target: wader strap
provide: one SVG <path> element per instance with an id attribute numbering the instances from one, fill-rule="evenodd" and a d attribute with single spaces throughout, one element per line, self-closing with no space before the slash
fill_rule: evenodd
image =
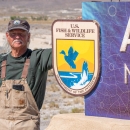
<path id="1" fill-rule="evenodd" d="M 21 78 L 26 78 L 28 73 L 28 69 L 30 64 L 30 59 L 26 59 L 26 61 L 25 61 L 23 70 Z"/>
<path id="2" fill-rule="evenodd" d="M 6 67 L 7 63 L 6 65 L 7 61 L 7 56 L 9 55 L 5 55 L 4 57 L 3 55 L 3 60 L 1 66 L 1 79 L 3 80 L 5 78 L 6 74 Z"/>
<path id="3" fill-rule="evenodd" d="M 2 60 L 1 71 L 1 79 L 4 79 L 5 78 L 6 70 L 6 60 L 4 60 L 3 62 Z"/>

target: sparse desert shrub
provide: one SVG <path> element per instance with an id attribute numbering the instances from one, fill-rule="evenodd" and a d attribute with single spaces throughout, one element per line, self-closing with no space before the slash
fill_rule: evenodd
<path id="1" fill-rule="evenodd" d="M 68 113 L 68 111 L 66 110 L 60 110 L 59 113 L 62 114 Z"/>
<path id="2" fill-rule="evenodd" d="M 80 97 L 76 97 L 74 100 L 75 105 L 76 104 L 80 104 L 78 103 L 83 104 L 84 99 Z"/>
<path id="3" fill-rule="evenodd" d="M 47 16 L 43 16 L 44 20 L 47 21 L 48 19 L 48 17 Z"/>
<path id="4" fill-rule="evenodd" d="M 15 16 L 10 16 L 10 19 L 13 20 L 17 18 L 20 18 Z"/>
<path id="5" fill-rule="evenodd" d="M 43 20 L 43 18 L 44 17 L 40 16 L 35 19 L 37 20 Z"/>
<path id="6" fill-rule="evenodd" d="M 25 17 L 21 17 L 21 19 L 27 20 L 29 18 Z"/>
<path id="7" fill-rule="evenodd" d="M 73 98 L 75 97 L 67 93 L 63 92 L 62 95 L 63 98 Z"/>
<path id="8" fill-rule="evenodd" d="M 25 17 L 14 16 L 10 16 L 11 21 L 12 20 L 16 19 L 20 19 L 27 20 L 29 18 Z"/>
<path id="9" fill-rule="evenodd" d="M 47 120 L 48 118 L 49 117 L 44 117 L 43 120 Z"/>
<path id="10" fill-rule="evenodd" d="M 48 82 L 51 82 L 51 79 L 47 79 Z"/>
<path id="11" fill-rule="evenodd" d="M 66 93 L 62 93 L 62 98 L 67 98 L 67 97 Z"/>
<path id="12" fill-rule="evenodd" d="M 68 106 L 72 105 L 72 102 L 69 102 L 69 101 L 64 105 Z"/>
<path id="13" fill-rule="evenodd" d="M 54 102 L 53 100 L 51 103 L 50 101 L 49 107 L 52 108 L 52 107 L 59 108 L 59 105 Z"/>
<path id="14" fill-rule="evenodd" d="M 70 111 L 72 111 L 72 113 L 81 113 L 85 110 L 84 109 L 78 108 L 74 108 Z"/>
<path id="15" fill-rule="evenodd" d="M 31 16 L 32 21 L 33 20 L 38 20 L 36 21 L 43 20 L 47 21 L 48 20 L 48 16 L 39 16 L 37 17 Z"/>
<path id="16" fill-rule="evenodd" d="M 57 84 L 52 84 L 50 90 L 51 91 L 56 92 L 60 90 L 56 85 Z"/>
<path id="17" fill-rule="evenodd" d="M 54 73 L 53 69 L 52 69 L 48 71 L 48 76 L 53 76 L 54 74 Z"/>
<path id="18" fill-rule="evenodd" d="M 31 17 L 32 20 L 36 20 L 36 18 L 32 16 Z"/>
<path id="19" fill-rule="evenodd" d="M 44 104 L 42 107 L 42 109 L 46 109 L 46 105 Z"/>

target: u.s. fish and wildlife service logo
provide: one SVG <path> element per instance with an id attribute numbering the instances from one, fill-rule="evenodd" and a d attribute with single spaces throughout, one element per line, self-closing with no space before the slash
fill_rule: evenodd
<path id="1" fill-rule="evenodd" d="M 52 26 L 52 31 L 53 51 L 53 66 L 56 78 L 61 87 L 67 92 L 72 95 L 77 95 L 75 96 L 81 95 L 85 95 L 89 93 L 94 87 L 97 82 L 99 75 L 100 69 L 99 40 L 99 25 L 96 21 L 88 20 L 55 20 Z"/>

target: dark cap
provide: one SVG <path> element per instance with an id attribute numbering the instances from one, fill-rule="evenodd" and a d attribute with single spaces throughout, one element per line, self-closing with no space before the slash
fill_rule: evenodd
<path id="1" fill-rule="evenodd" d="M 15 29 L 20 29 L 24 30 L 29 31 L 30 27 L 29 23 L 25 20 L 17 19 L 13 20 L 11 20 L 8 25 L 8 31 Z"/>

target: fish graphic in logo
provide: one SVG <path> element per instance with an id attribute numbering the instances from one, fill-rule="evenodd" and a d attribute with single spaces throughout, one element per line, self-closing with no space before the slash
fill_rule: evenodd
<path id="1" fill-rule="evenodd" d="M 97 42 L 98 40 L 97 35 L 97 33 L 95 37 L 95 34 L 89 35 L 91 34 L 86 34 L 91 38 L 87 39 L 80 39 L 82 38 L 77 39 L 71 38 L 73 39 L 62 38 L 63 35 L 60 36 L 60 32 L 59 34 L 56 34 L 56 38 L 54 35 L 53 48 L 54 60 L 54 73 L 55 71 L 56 78 L 60 85 L 63 89 L 64 90 L 69 93 L 69 94 L 78 96 L 79 95 L 84 95 L 90 92 L 94 86 L 97 80 L 99 73 L 99 57 L 98 53 L 99 47 Z M 55 27 L 57 31 L 60 29 L 58 25 Z M 94 22 L 94 27 L 96 28 L 97 26 Z M 63 29 L 59 31 L 64 31 L 64 29 Z M 93 21 L 92 23 L 91 27 L 93 25 Z M 65 24 L 61 24 L 64 25 L 66 28 Z M 96 30 L 92 32 L 96 32 Z M 66 34 L 67 36 L 70 34 Z M 93 37 L 94 35 L 94 39 Z"/>
<path id="2" fill-rule="evenodd" d="M 73 87 L 72 85 L 71 88 L 75 89 L 79 89 L 83 87 L 83 86 L 88 84 L 90 81 L 92 77 L 93 73 L 90 74 L 88 69 L 88 65 L 87 62 L 84 61 L 82 67 L 82 74 L 81 72 L 80 77 L 78 81 L 79 82 L 74 83 Z"/>

